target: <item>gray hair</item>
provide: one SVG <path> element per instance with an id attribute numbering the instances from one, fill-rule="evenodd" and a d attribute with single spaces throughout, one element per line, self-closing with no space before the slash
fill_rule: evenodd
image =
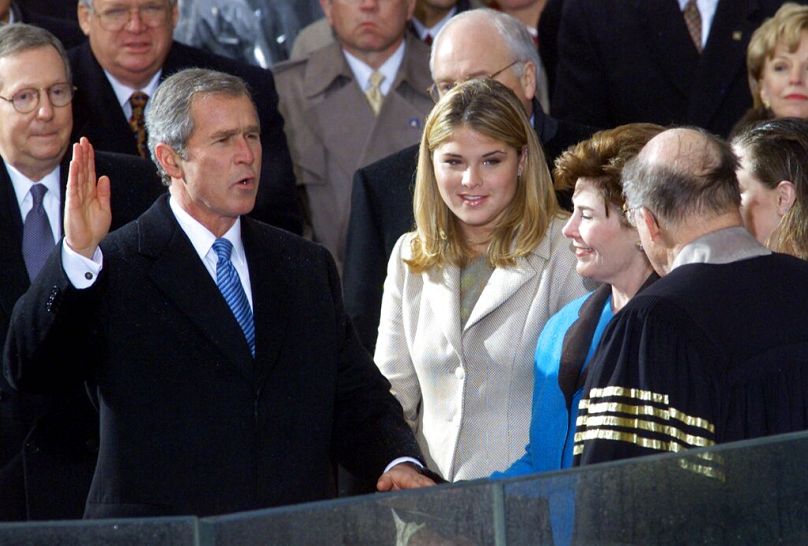
<path id="1" fill-rule="evenodd" d="M 529 62 L 533 64 L 536 70 L 537 78 L 542 64 L 539 57 L 537 48 L 530 33 L 522 22 L 506 13 L 488 8 L 477 8 L 460 13 L 452 17 L 441 29 L 435 37 L 430 55 L 430 72 L 434 73 L 434 67 L 435 53 L 442 34 L 450 27 L 471 18 L 477 18 L 487 21 L 497 32 L 511 54 L 514 60 L 519 61 L 513 68 L 518 77 L 524 73 L 524 63 Z"/>
<path id="2" fill-rule="evenodd" d="M 689 219 L 716 216 L 738 209 L 740 205 L 740 193 L 736 173 L 739 161 L 727 142 L 701 128 L 687 128 L 699 132 L 705 142 L 703 147 L 684 159 L 684 167 L 655 162 L 651 163 L 642 158 L 642 154 L 627 162 L 622 174 L 623 192 L 629 207 L 634 208 L 643 207 L 652 212 L 660 223 L 673 227 L 680 226 Z"/>
<path id="3" fill-rule="evenodd" d="M 208 69 L 190 68 L 175 73 L 160 84 L 152 97 L 148 101 L 145 113 L 145 120 L 148 137 L 148 147 L 152 159 L 157 166 L 158 171 L 166 185 L 171 180 L 156 157 L 155 148 L 160 143 L 166 144 L 176 151 L 181 158 L 186 159 L 186 145 L 194 129 L 191 107 L 197 95 L 220 94 L 235 97 L 247 96 L 255 108 L 248 86 L 244 81 L 233 75 Z"/>
<path id="4" fill-rule="evenodd" d="M 93 1 L 94 0 L 79 0 L 79 3 L 85 6 L 87 9 L 94 10 Z M 174 7 L 172 6 L 176 5 L 178 0 L 168 0 L 169 7 Z"/>
<path id="5" fill-rule="evenodd" d="M 53 47 L 59 55 L 63 63 L 67 81 L 72 84 L 72 78 L 69 61 L 63 45 L 53 34 L 42 28 L 22 23 L 14 23 L 0 27 L 0 59 L 22 52 L 49 46 Z"/>

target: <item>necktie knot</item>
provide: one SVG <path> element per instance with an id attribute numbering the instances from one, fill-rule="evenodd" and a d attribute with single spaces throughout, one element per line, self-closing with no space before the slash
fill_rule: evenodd
<path id="1" fill-rule="evenodd" d="M 130 103 L 133 108 L 141 108 L 145 107 L 149 96 L 145 93 L 140 91 L 135 91 L 130 97 Z"/>
<path id="2" fill-rule="evenodd" d="M 232 250 L 232 243 L 228 240 L 224 238 L 219 238 L 213 243 L 212 247 L 214 251 L 217 255 L 219 263 L 224 262 L 230 261 Z"/>
<path id="3" fill-rule="evenodd" d="M 381 108 L 384 97 L 381 91 L 381 84 L 386 77 L 378 71 L 374 71 L 369 78 L 370 86 L 365 93 L 368 101 L 375 115 L 378 115 Z"/>
<path id="4" fill-rule="evenodd" d="M 36 183 L 31 186 L 30 192 L 33 200 L 33 207 L 36 208 L 40 207 L 44 198 L 44 194 L 46 193 L 48 188 L 44 184 Z"/>

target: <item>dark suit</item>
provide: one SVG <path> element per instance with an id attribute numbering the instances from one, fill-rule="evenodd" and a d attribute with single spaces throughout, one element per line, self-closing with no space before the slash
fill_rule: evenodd
<path id="1" fill-rule="evenodd" d="M 98 439 L 98 418 L 81 384 L 58 396 L 31 396 L 16 394 L 0 376 L 0 520 L 77 518 L 81 516 L 95 461 Z M 21 246 L 23 221 L 11 181 L 4 163 L 0 162 L 0 254 L 3 258 L 3 266 L 0 270 L 0 347 L 5 340 L 13 306 L 29 286 L 28 274 L 23 260 Z M 112 228 L 117 228 L 132 220 L 149 207 L 156 197 L 165 191 L 152 164 L 142 159 L 125 155 L 96 152 L 97 174 L 111 176 Z M 66 159 L 61 166 L 62 204 L 69 165 Z M 65 364 L 65 358 L 58 358 L 59 365 Z"/>
<path id="2" fill-rule="evenodd" d="M 388 384 L 359 343 L 343 310 L 337 272 L 332 258 L 324 248 L 244 216 L 240 229 L 250 272 L 256 335 L 256 356 L 253 360 L 240 328 L 220 292 L 170 210 L 167 198 L 162 198 L 136 222 L 110 235 L 102 244 L 105 266 L 94 287 L 79 292 L 71 287 L 61 267 L 60 253 L 54 253 L 39 277 L 15 308 L 5 359 L 9 381 L 26 390 L 48 390 L 92 376 L 97 384 L 102 426 L 99 459 L 84 516 L 97 517 L 224 513 L 329 498 L 335 493 L 333 470 L 335 461 L 366 477 L 377 476 L 398 456 L 420 457 L 419 449 Z M 75 354 L 72 365 L 55 365 L 49 354 Z"/>
<path id="3" fill-rule="evenodd" d="M 10 8 L 14 15 L 15 21 L 30 24 L 47 30 L 57 37 L 61 41 L 65 48 L 69 48 L 80 44 L 86 40 L 86 38 L 78 24 L 74 20 L 68 20 L 61 18 L 44 15 L 34 12 L 17 2 L 13 2 Z"/>
<path id="4" fill-rule="evenodd" d="M 351 318 L 363 345 L 372 352 L 375 346 L 380 315 L 383 288 L 388 260 L 394 245 L 401 235 L 414 229 L 412 194 L 417 164 L 418 144 L 404 149 L 357 171 L 354 176 L 350 218 L 343 275 L 343 284 L 346 311 Z M 538 104 L 534 101 L 534 127 L 541 142 L 550 168 L 558 155 L 568 147 L 591 136 L 593 128 L 554 119 L 542 113 Z M 563 206 L 569 207 L 569 195 L 565 193 L 558 196 Z"/>
<path id="5" fill-rule="evenodd" d="M 632 122 L 653 122 L 663 125 L 676 124 L 697 125 L 724 137 L 751 105 L 745 62 L 747 45 L 753 31 L 782 4 L 784 0 L 719 0 L 704 52 L 699 55 L 689 35 L 682 13 L 676 0 L 565 0 L 558 39 L 559 59 L 552 105 L 552 115 L 604 128 Z"/>
<path id="6" fill-rule="evenodd" d="M 283 129 L 283 120 L 278 110 L 278 99 L 271 71 L 214 55 L 174 41 L 162 69 L 161 80 L 185 68 L 197 67 L 223 71 L 240 77 L 249 85 L 253 99 L 257 107 L 262 134 L 262 162 L 261 183 L 256 205 L 250 216 L 298 234 L 302 233 L 302 218 L 299 207 L 292 164 Z M 76 140 L 85 135 L 98 149 L 137 155 L 136 141 L 111 85 L 92 53 L 88 42 L 69 51 L 73 78 L 78 90 L 73 101 L 74 125 L 72 139 Z"/>

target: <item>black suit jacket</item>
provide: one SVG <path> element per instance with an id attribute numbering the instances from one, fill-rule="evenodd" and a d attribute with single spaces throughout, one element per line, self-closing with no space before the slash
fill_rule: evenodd
<path id="1" fill-rule="evenodd" d="M 18 394 L 10 389 L 4 378 L 0 377 L 0 520 L 47 519 L 77 518 L 81 516 L 96 457 L 98 431 L 98 416 L 81 384 L 57 396 L 31 396 Z M 137 157 L 96 151 L 96 166 L 98 175 L 110 175 L 111 181 L 112 230 L 136 218 L 165 190 L 152 164 Z M 13 306 L 29 286 L 28 274 L 23 260 L 21 246 L 23 221 L 5 164 L 0 161 L 0 254 L 3 258 L 3 266 L 0 270 L 0 346 L 4 344 Z M 66 159 L 61 166 L 62 204 L 69 163 Z M 55 361 L 60 365 L 65 364 L 65 358 L 60 357 Z"/>
<path id="2" fill-rule="evenodd" d="M 380 316 L 382 293 L 389 257 L 396 242 L 401 235 L 414 229 L 413 192 L 417 163 L 418 145 L 414 145 L 358 170 L 354 175 L 351 208 L 343 273 L 343 286 L 346 310 L 353 322 L 362 343 L 370 352 L 374 350 Z M 594 128 L 554 119 L 542 113 L 540 106 L 534 101 L 534 127 L 541 142 L 550 170 L 556 157 L 568 147 L 592 135 Z M 570 200 L 568 191 L 557 194 L 563 207 L 569 208 Z"/>
<path id="3" fill-rule="evenodd" d="M 283 129 L 283 120 L 277 108 L 278 98 L 271 71 L 215 55 L 174 41 L 162 69 L 161 80 L 188 67 L 206 68 L 233 74 L 247 82 L 258 110 L 262 134 L 262 161 L 261 182 L 255 208 L 250 215 L 255 218 L 298 234 L 302 233 L 302 217 L 299 207 L 292 164 Z M 78 89 L 73 101 L 74 125 L 72 139 L 77 141 L 80 136 L 86 136 L 97 149 L 137 155 L 136 141 L 115 95 L 112 87 L 90 49 L 89 42 L 69 51 L 74 82 Z"/>
<path id="4" fill-rule="evenodd" d="M 13 2 L 10 9 L 15 13 L 16 20 L 46 29 L 53 34 L 61 41 L 65 48 L 70 48 L 79 45 L 87 39 L 74 19 L 70 20 L 40 14 L 31 10 L 17 2 Z"/>
<path id="5" fill-rule="evenodd" d="M 552 115 L 604 128 L 632 122 L 652 122 L 660 124 L 696 125 L 726 137 L 734 124 L 751 105 L 745 62 L 746 51 L 752 32 L 782 4 L 784 0 L 719 0 L 704 52 L 700 56 L 693 44 L 676 0 L 565 0 L 558 39 L 559 59 L 552 105 Z"/>
<path id="6" fill-rule="evenodd" d="M 323 247 L 249 218 L 242 218 L 241 231 L 250 271 L 256 334 L 256 356 L 253 360 L 237 321 L 169 208 L 168 199 L 163 197 L 136 222 L 110 235 L 102 244 L 104 268 L 93 289 L 73 290 L 61 269 L 60 253 L 55 253 L 15 309 L 5 359 L 9 380 L 21 389 L 51 391 L 67 383 L 93 378 L 97 385 L 102 427 L 99 459 L 84 516 L 99 517 L 186 514 L 207 515 L 329 498 L 335 494 L 333 470 L 336 461 L 363 477 L 379 476 L 387 464 L 400 455 L 420 458 L 420 451 L 388 384 L 359 343 L 342 306 L 339 282 L 334 261 Z M 53 354 L 73 354 L 72 365 L 54 364 Z"/>

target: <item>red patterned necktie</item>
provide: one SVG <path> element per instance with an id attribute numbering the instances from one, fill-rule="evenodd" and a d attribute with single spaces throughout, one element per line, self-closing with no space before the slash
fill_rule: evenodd
<path id="1" fill-rule="evenodd" d="M 148 151 L 144 112 L 146 104 L 148 100 L 148 95 L 138 90 L 132 94 L 129 100 L 132 108 L 132 114 L 129 120 L 129 124 L 135 136 L 139 155 L 144 159 L 148 159 L 149 155 Z"/>

